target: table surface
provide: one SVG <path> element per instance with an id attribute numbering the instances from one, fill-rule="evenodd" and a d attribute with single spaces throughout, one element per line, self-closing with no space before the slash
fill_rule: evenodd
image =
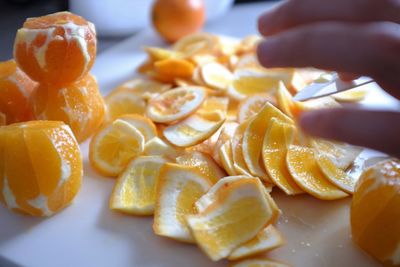
<path id="1" fill-rule="evenodd" d="M 45 266 L 99 266 L 188 266 L 189 262 L 191 266 L 224 266 L 226 262 L 212 263 L 197 249 L 190 246 L 161 238 L 154 235 L 151 227 L 152 221 L 148 218 L 134 218 L 113 212 L 108 209 L 108 199 L 114 180 L 100 177 L 90 168 L 86 155 L 89 146 L 87 142 L 81 146 L 84 156 L 84 168 L 85 176 L 81 191 L 72 205 L 62 212 L 49 219 L 33 218 L 12 213 L 0 205 L 0 218 L 4 227 L 0 227 L 0 266 Z M 276 191 L 273 195 L 284 212 L 277 226 L 287 235 L 287 245 L 270 255 L 298 266 L 359 266 L 372 267 L 378 265 L 352 245 L 348 224 L 348 209 L 350 199 L 328 202 L 320 201 L 308 196 L 301 196 L 294 198 L 287 197 Z M 102 93 L 106 94 L 111 88 L 133 76 L 137 63 L 144 59 L 145 55 L 141 51 L 141 45 L 163 45 L 162 41 L 151 31 L 145 31 L 115 46 L 99 55 L 92 72 L 97 76 Z M 237 6 L 220 20 L 208 25 L 205 30 L 211 32 L 236 37 L 241 37 L 256 33 L 256 17 L 271 4 L 266 3 Z M 381 93 L 380 97 L 373 98 L 376 104 L 398 110 L 398 101 L 388 101 L 388 97 Z"/>

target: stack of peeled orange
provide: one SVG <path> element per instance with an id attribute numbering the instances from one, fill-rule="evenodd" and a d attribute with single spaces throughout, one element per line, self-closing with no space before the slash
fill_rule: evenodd
<path id="1" fill-rule="evenodd" d="M 17 32 L 14 48 L 14 60 L 0 63 L 0 126 L 0 162 L 0 200 L 10 209 L 36 216 L 49 216 L 68 206 L 79 191 L 82 177 L 82 158 L 78 143 L 88 138 L 102 124 L 105 111 L 105 106 L 96 81 L 89 71 L 94 62 L 96 54 L 96 36 L 94 26 L 83 18 L 68 12 L 61 12 L 37 18 L 29 18 Z"/>

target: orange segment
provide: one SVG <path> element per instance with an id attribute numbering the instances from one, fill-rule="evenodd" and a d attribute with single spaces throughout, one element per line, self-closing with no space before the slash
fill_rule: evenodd
<path id="1" fill-rule="evenodd" d="M 90 162 L 95 169 L 100 173 L 107 176 L 116 176 L 120 174 L 122 170 L 126 167 L 131 160 L 143 152 L 145 139 L 139 130 L 127 122 L 118 119 L 112 124 L 100 130 L 92 139 L 90 145 L 89 156 Z"/>
<path id="2" fill-rule="evenodd" d="M 400 211 L 399 207 L 400 203 L 400 161 L 397 159 L 389 159 L 378 163 L 365 171 L 357 184 L 353 197 L 350 217 L 351 221 L 352 237 L 355 243 L 373 257 L 382 262 L 384 266 L 398 266 L 400 262 Z"/>
<path id="3" fill-rule="evenodd" d="M 278 89 L 276 93 L 276 96 L 279 109 L 287 115 L 287 116 L 292 117 L 293 117 L 292 110 L 294 109 L 293 104 L 292 96 L 285 86 L 281 81 L 279 84 L 279 85 Z"/>
<path id="4" fill-rule="evenodd" d="M 140 156 L 133 160 L 119 176 L 115 184 L 110 200 L 110 208 L 114 210 L 136 215 L 152 215 L 154 211 L 156 195 L 155 192 L 156 188 L 156 184 L 161 168 L 166 162 L 164 158 L 157 156 Z"/>
<path id="5" fill-rule="evenodd" d="M 145 143 L 143 154 L 143 155 L 152 156 L 162 156 L 171 160 L 175 161 L 175 159 L 183 154 L 184 154 L 184 150 L 180 148 L 173 146 L 159 137 L 154 137 Z"/>
<path id="6" fill-rule="evenodd" d="M 354 89 L 346 91 L 336 94 L 335 93 L 332 97 L 336 100 L 340 102 L 358 102 L 364 100 L 368 92 L 366 89 L 362 88 L 357 88 L 355 89 Z"/>
<path id="7" fill-rule="evenodd" d="M 329 157 L 323 154 L 319 154 L 317 158 L 317 162 L 322 172 L 325 176 L 330 182 L 349 194 L 353 194 L 356 183 L 358 179 L 353 178 L 344 171 L 336 166 L 329 158 Z"/>
<path id="8" fill-rule="evenodd" d="M 196 168 L 206 177 L 214 184 L 215 183 L 222 178 L 226 176 L 225 172 L 223 171 L 209 155 L 200 152 L 192 151 L 194 152 L 189 152 L 175 159 L 178 164 L 187 166 L 191 166 Z"/>
<path id="9" fill-rule="evenodd" d="M 202 142 L 211 136 L 223 125 L 225 119 L 218 111 L 212 118 L 208 118 L 195 114 L 176 124 L 169 126 L 164 129 L 163 134 L 168 141 L 173 144 L 179 147 L 187 147 L 192 146 L 198 144 Z"/>
<path id="10" fill-rule="evenodd" d="M 240 104 L 237 113 L 237 119 L 239 123 L 241 123 L 248 119 L 259 112 L 264 106 L 267 102 L 271 103 L 271 104 L 275 105 L 275 99 L 273 96 L 265 94 L 260 94 L 262 95 L 254 95 L 247 98 L 240 102 Z"/>
<path id="11" fill-rule="evenodd" d="M 219 43 L 219 39 L 217 36 L 206 33 L 196 33 L 184 37 L 177 41 L 173 46 L 173 50 L 182 53 L 185 58 L 190 58 L 195 55 L 202 54 L 213 54 L 218 48 Z"/>
<path id="12" fill-rule="evenodd" d="M 45 83 L 59 84 L 67 84 L 78 80 L 86 75 L 93 65 L 96 55 L 96 34 L 94 25 L 81 17 L 68 12 L 59 12 L 54 14 L 33 18 L 28 18 L 23 25 L 17 32 L 14 45 L 14 56 L 18 64 L 24 72 L 28 74 L 33 80 Z"/>
<path id="13" fill-rule="evenodd" d="M 161 170 L 158 180 L 156 195 L 156 203 L 153 229 L 155 234 L 186 242 L 193 242 L 194 240 L 188 228 L 186 221 L 186 216 L 197 213 L 194 203 L 211 187 L 212 183 L 208 178 L 203 175 L 194 167 L 180 165 L 167 163 Z"/>
<path id="14" fill-rule="evenodd" d="M 226 142 L 231 140 L 235 132 L 238 125 L 236 122 L 225 122 L 223 126 L 222 127 L 221 134 L 219 135 L 217 140 L 213 148 L 212 155 L 212 156 L 217 163 L 221 166 L 222 166 L 222 164 L 219 156 L 221 148 Z"/>
<path id="15" fill-rule="evenodd" d="M 156 72 L 163 76 L 175 78 L 191 78 L 193 74 L 194 68 L 195 68 L 193 64 L 188 61 L 181 59 L 171 58 L 163 60 L 154 63 L 154 68 Z"/>
<path id="16" fill-rule="evenodd" d="M 154 121 L 163 123 L 176 121 L 184 118 L 196 111 L 204 101 L 206 97 L 206 91 L 202 87 L 192 86 L 188 86 L 186 87 L 181 87 L 170 90 L 162 94 L 155 98 L 151 99 L 148 105 L 146 113 L 148 117 Z"/>
<path id="17" fill-rule="evenodd" d="M 236 175 L 238 174 L 234 167 L 234 164 L 232 152 L 232 147 L 230 139 L 223 144 L 222 145 L 219 150 L 219 157 L 222 166 L 229 175 Z"/>
<path id="18" fill-rule="evenodd" d="M 294 126 L 290 124 L 284 123 L 275 118 L 272 118 L 265 136 L 262 149 L 262 156 L 265 168 L 273 183 L 288 195 L 293 195 L 303 193 L 303 191 L 296 183 L 291 176 L 287 168 L 286 159 L 287 149 L 289 145 L 293 143 L 295 132 Z"/>
<path id="19" fill-rule="evenodd" d="M 255 237 L 257 233 L 269 224 L 273 217 L 273 211 L 266 197 L 264 188 L 260 181 L 256 178 L 242 178 L 227 184 L 215 192 L 216 197 L 205 210 L 200 212 L 199 214 L 187 216 L 187 222 L 193 235 L 201 249 L 214 261 L 227 257 L 235 248 Z"/>
<path id="20" fill-rule="evenodd" d="M 232 252 L 228 257 L 229 260 L 236 260 L 249 257 L 269 251 L 281 246 L 285 243 L 285 241 L 282 235 L 273 225 L 269 225 L 261 231 L 252 239 L 248 241 L 232 251 Z"/>
<path id="21" fill-rule="evenodd" d="M 326 178 L 317 165 L 316 156 L 314 150 L 310 148 L 302 147 L 291 145 L 288 149 L 286 160 L 289 171 L 294 180 L 304 191 L 317 198 L 324 200 L 332 200 L 347 197 L 348 195 L 326 179 Z"/>
<path id="22" fill-rule="evenodd" d="M 119 89 L 112 92 L 109 95 L 105 97 L 105 101 L 107 108 L 107 121 L 112 121 L 123 115 L 130 114 L 135 114 L 144 115 L 146 110 L 146 101 L 143 97 L 138 94 L 132 92 L 131 90 L 123 88 L 124 89 Z"/>
<path id="23" fill-rule="evenodd" d="M 135 127 L 136 129 L 140 131 L 144 138 L 146 143 L 147 142 L 157 136 L 157 129 L 154 123 L 149 119 L 145 117 L 135 114 L 129 114 L 131 115 L 126 115 L 119 117 L 119 119 L 124 121 Z"/>
<path id="24" fill-rule="evenodd" d="M 14 60 L 10 60 L 8 61 L 0 62 L 0 113 L 4 114 L 5 124 L 9 124 L 19 122 L 31 120 L 33 117 L 33 112 L 29 99 L 33 90 L 36 85 L 29 77 L 18 68 Z"/>
<path id="25" fill-rule="evenodd" d="M 247 121 L 242 122 L 236 129 L 235 133 L 231 141 L 232 145 L 232 152 L 233 166 L 236 172 L 243 175 L 252 176 L 249 170 L 243 157 L 242 142 L 245 130 L 246 130 L 250 121 L 251 120 L 247 120 Z"/>
<path id="26" fill-rule="evenodd" d="M 82 173 L 82 160 L 78 144 L 69 127 L 61 122 L 45 121 L 34 121 L 25 123 L 14 124 L 0 128 L 0 174 L 0 189 L 1 199 L 8 208 L 17 210 L 35 216 L 50 216 L 60 211 L 69 205 L 78 192 L 81 185 Z"/>
<path id="27" fill-rule="evenodd" d="M 255 117 L 251 119 L 247 128 L 245 131 L 242 143 L 243 156 L 249 170 L 254 176 L 259 177 L 266 181 L 271 181 L 265 170 L 262 163 L 262 157 L 261 153 L 262 149 L 262 145 L 268 125 L 268 123 L 271 119 L 275 117 L 283 122 L 289 123 L 293 123 L 291 119 L 285 115 L 279 110 L 270 103 L 266 103 L 266 104 L 262 109 Z"/>
<path id="28" fill-rule="evenodd" d="M 229 86 L 231 82 L 233 79 L 233 74 L 224 66 L 218 63 L 214 62 L 206 64 L 205 64 L 201 66 L 201 75 L 206 85 L 214 89 L 225 91 Z"/>
<path id="29" fill-rule="evenodd" d="M 78 81 L 67 86 L 57 87 L 58 86 L 40 84 L 33 92 L 31 101 L 33 106 L 34 113 L 37 119 L 46 120 L 55 120 L 62 121 L 69 125 L 77 138 L 78 142 L 82 142 L 94 133 L 102 123 L 105 115 L 105 107 L 103 99 L 98 89 L 98 85 L 94 77 L 91 74 Z"/>

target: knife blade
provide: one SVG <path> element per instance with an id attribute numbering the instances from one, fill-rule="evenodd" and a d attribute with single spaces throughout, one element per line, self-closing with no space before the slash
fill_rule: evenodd
<path id="1" fill-rule="evenodd" d="M 315 81 L 309 85 L 304 88 L 294 96 L 293 101 L 304 101 L 323 97 L 362 86 L 372 82 L 374 82 L 374 80 L 368 77 L 361 77 L 352 81 L 342 81 L 339 77 L 337 73 L 328 73 L 330 74 L 325 74 Z"/>

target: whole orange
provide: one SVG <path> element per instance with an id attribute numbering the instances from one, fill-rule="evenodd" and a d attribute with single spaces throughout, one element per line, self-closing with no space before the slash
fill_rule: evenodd
<path id="1" fill-rule="evenodd" d="M 201 30 L 205 21 L 205 6 L 203 0 L 156 0 L 153 6 L 152 13 L 152 21 L 155 28 L 162 37 L 169 42 L 174 42 L 185 36 Z"/>

